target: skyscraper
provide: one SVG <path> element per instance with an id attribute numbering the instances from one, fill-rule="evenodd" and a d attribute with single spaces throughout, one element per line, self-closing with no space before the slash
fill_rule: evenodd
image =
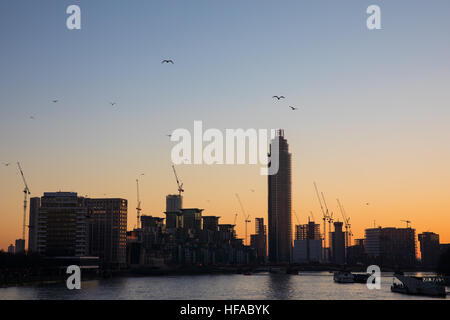
<path id="1" fill-rule="evenodd" d="M 269 262 L 291 262 L 292 243 L 291 210 L 291 155 L 289 152 L 289 146 L 284 136 L 284 130 L 278 130 L 275 138 L 271 141 L 270 156 L 275 152 L 271 149 L 278 145 L 279 149 L 279 169 L 276 174 L 268 176 L 268 208 Z"/>

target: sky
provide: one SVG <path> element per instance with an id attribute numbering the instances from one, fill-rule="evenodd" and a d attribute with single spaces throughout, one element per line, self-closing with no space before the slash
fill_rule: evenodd
<path id="1" fill-rule="evenodd" d="M 164 217 L 165 195 L 178 192 L 169 155 L 174 144 L 166 135 L 178 128 L 193 130 L 194 120 L 202 120 L 204 128 L 231 129 L 284 129 L 292 154 L 293 207 L 301 223 L 306 223 L 310 210 L 321 223 L 321 214 L 313 187 L 314 180 L 326 196 L 329 208 L 340 218 L 336 198 L 340 199 L 351 221 L 354 238 L 363 238 L 365 228 L 376 226 L 405 227 L 403 220 L 411 220 L 418 233 L 428 231 L 439 233 L 444 244 L 450 242 L 450 152 L 449 148 L 450 54 L 450 4 L 449 0 L 417 1 L 346 0 L 338 1 L 262 0 L 192 1 L 170 0 L 95 0 L 2 0 L 0 7 L 0 161 L 12 165 L 0 167 L 0 249 L 6 249 L 22 232 L 23 183 L 14 163 L 20 161 L 33 197 L 51 191 L 72 191 L 92 197 L 119 197 L 128 199 L 128 226 L 131 230 L 136 223 L 136 178 L 142 173 L 140 185 L 143 214 Z M 251 216 L 250 233 L 254 231 L 254 217 L 267 217 L 267 177 L 259 175 L 260 165 L 180 165 L 177 171 L 184 185 L 184 206 L 205 208 L 204 214 L 221 216 L 221 223 L 233 223 L 236 212 L 238 236 L 244 237 L 244 218 L 235 194 L 239 194 L 247 214 Z M 81 30 L 68 30 L 66 8 L 74 3 L 81 7 Z M 372 3 L 381 7 L 381 30 L 368 30 L 366 9 Z M 275 102 L 272 95 L 285 95 L 285 101 Z M 161 64 L 162 59 L 174 59 L 175 65 Z M 297 106 L 300 110 L 290 111 L 289 105 Z"/>

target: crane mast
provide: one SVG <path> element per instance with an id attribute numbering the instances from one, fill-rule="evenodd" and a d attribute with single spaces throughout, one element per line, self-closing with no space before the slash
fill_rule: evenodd
<path id="1" fill-rule="evenodd" d="M 179 195 L 181 196 L 184 191 L 183 187 L 183 183 L 181 183 L 177 175 L 176 170 L 174 165 L 172 165 L 173 170 L 177 184 L 178 188 Z"/>
<path id="2" fill-rule="evenodd" d="M 27 184 L 23 171 L 19 162 L 17 162 L 18 168 L 20 172 L 24 185 L 24 191 L 23 189 L 24 195 L 24 204 L 23 219 L 22 238 L 25 242 L 25 237 L 26 221 L 27 201 L 28 195 L 32 194 L 31 193 Z"/>
<path id="3" fill-rule="evenodd" d="M 141 209 L 141 204 L 139 190 L 139 179 L 136 179 L 137 195 L 137 208 L 136 206 L 137 214 L 137 221 L 136 228 L 139 229 L 140 223 L 140 218 L 142 207 Z"/>
<path id="4" fill-rule="evenodd" d="M 323 207 L 322 202 L 320 198 L 317 186 L 315 182 L 314 183 L 315 190 L 323 216 L 323 224 L 324 228 L 323 243 L 323 258 L 326 259 L 326 222 L 328 218 L 328 214 L 325 211 Z"/>
<path id="5" fill-rule="evenodd" d="M 241 209 L 245 219 L 245 240 L 244 244 L 247 244 L 248 246 L 247 235 L 247 224 L 251 222 L 250 217 L 250 215 L 246 215 L 243 205 L 240 198 L 238 194 L 236 192 L 236 196 L 240 205 Z"/>

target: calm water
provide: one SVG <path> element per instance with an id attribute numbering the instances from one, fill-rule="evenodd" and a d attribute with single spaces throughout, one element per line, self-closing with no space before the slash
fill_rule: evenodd
<path id="1" fill-rule="evenodd" d="M 99 299 L 168 299 L 172 300 L 183 299 L 201 300 L 206 299 L 220 300 L 229 299 L 239 299 L 250 300 L 255 299 L 272 300 L 333 299 L 431 299 L 426 297 L 411 296 L 393 293 L 389 290 L 393 279 L 391 274 L 383 274 L 381 290 L 368 290 L 365 284 L 337 284 L 333 282 L 332 274 L 327 272 L 309 272 L 296 275 L 274 274 L 265 273 L 248 276 L 242 275 L 218 275 L 184 276 L 147 277 L 133 278 L 118 278 L 83 282 L 81 290 L 69 290 L 63 285 L 4 288 L 0 289 L 0 299 L 86 299 L 90 300 Z"/>

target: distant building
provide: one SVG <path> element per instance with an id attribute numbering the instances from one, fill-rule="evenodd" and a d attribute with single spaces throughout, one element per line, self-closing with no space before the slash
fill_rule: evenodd
<path id="1" fill-rule="evenodd" d="M 365 264 L 366 262 L 365 243 L 365 239 L 356 239 L 354 245 L 352 246 L 347 247 L 347 256 L 346 258 L 347 264 L 353 265 L 360 264 Z"/>
<path id="2" fill-rule="evenodd" d="M 306 239 L 315 240 L 321 240 L 320 228 L 320 224 L 315 224 L 315 222 L 311 222 L 311 221 L 307 223 L 309 224 L 300 225 L 296 225 L 295 240 L 308 240 Z"/>
<path id="3" fill-rule="evenodd" d="M 166 218 L 166 227 L 169 229 L 175 229 L 182 228 L 183 224 L 183 218 L 181 213 L 182 207 L 182 196 L 180 195 L 167 195 L 166 198 L 166 212 L 165 210 Z"/>
<path id="4" fill-rule="evenodd" d="M 345 232 L 342 231 L 343 223 L 341 222 L 334 222 L 334 232 L 331 233 L 330 241 L 331 243 L 331 261 L 336 264 L 343 265 L 346 263 L 346 250 L 345 246 L 346 240 L 345 242 L 346 237 Z"/>
<path id="5" fill-rule="evenodd" d="M 271 141 L 270 152 L 272 156 L 278 151 L 279 155 L 279 162 L 278 160 L 279 169 L 277 173 L 273 175 L 268 175 L 268 222 L 269 262 L 283 262 L 287 263 L 291 262 L 292 241 L 291 206 L 291 155 L 289 152 L 289 146 L 284 136 L 284 130 L 279 130 L 276 137 Z M 273 150 L 278 144 L 279 150 Z"/>
<path id="6" fill-rule="evenodd" d="M 34 197 L 30 199 L 29 223 L 28 251 L 31 252 L 37 252 L 38 250 L 37 244 L 38 224 L 39 213 L 41 200 L 39 197 Z"/>
<path id="7" fill-rule="evenodd" d="M 71 192 L 46 192 L 41 199 L 41 206 L 39 210 L 37 237 L 37 249 L 40 254 L 47 256 L 86 256 L 88 252 L 88 208 L 86 204 L 86 199 L 82 197 L 78 197 L 77 193 Z"/>
<path id="8" fill-rule="evenodd" d="M 416 252 L 415 229 L 409 228 L 379 228 L 365 229 L 365 250 L 368 258 L 371 263 L 376 263 L 382 266 L 401 267 L 410 267 L 416 265 Z"/>
<path id="9" fill-rule="evenodd" d="M 8 253 L 13 254 L 15 253 L 15 248 L 13 244 L 10 244 L 8 247 Z"/>
<path id="10" fill-rule="evenodd" d="M 305 239 L 303 240 L 294 240 L 293 255 L 293 263 L 319 262 L 322 260 L 323 251 L 322 248 L 322 239 Z"/>
<path id="11" fill-rule="evenodd" d="M 25 251 L 25 240 L 23 239 L 19 239 L 15 240 L 15 253 L 17 254 L 26 252 Z"/>
<path id="12" fill-rule="evenodd" d="M 253 235 L 251 235 L 251 244 L 250 246 L 255 249 L 257 257 L 258 262 L 263 263 L 265 262 L 267 253 L 267 242 L 266 227 L 264 224 L 264 218 L 256 218 L 255 221 L 255 229 L 256 233 Z"/>
<path id="13" fill-rule="evenodd" d="M 441 254 L 447 251 L 448 250 L 450 250 L 450 244 L 440 244 L 440 252 Z"/>
<path id="14" fill-rule="evenodd" d="M 425 232 L 418 235 L 418 239 L 420 243 L 421 259 L 423 266 L 429 268 L 435 268 L 438 263 L 440 255 L 440 250 L 439 235 L 435 233 L 431 232 Z"/>
<path id="15" fill-rule="evenodd" d="M 101 262 L 104 266 L 115 267 L 124 266 L 126 263 L 126 243 L 127 221 L 127 200 L 118 198 L 108 198 L 104 199 L 86 199 L 86 204 L 88 209 L 89 237 L 89 255 L 99 257 Z"/>

